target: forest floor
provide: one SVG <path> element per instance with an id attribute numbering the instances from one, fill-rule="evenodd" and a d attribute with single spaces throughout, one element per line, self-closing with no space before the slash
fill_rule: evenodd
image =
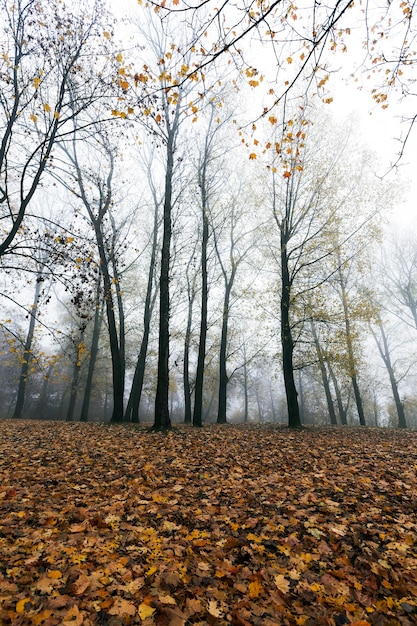
<path id="1" fill-rule="evenodd" d="M 143 427 L 33 421 L 1 421 L 0 432 L 0 625 L 70 626 L 142 624 L 146 626 L 231 625 L 240 626 L 316 625 L 341 626 L 345 624 L 386 626 L 417 624 L 417 430 L 317 428 L 294 432 L 270 426 L 206 426 L 199 430 L 180 426 L 170 434 L 150 433 Z"/>

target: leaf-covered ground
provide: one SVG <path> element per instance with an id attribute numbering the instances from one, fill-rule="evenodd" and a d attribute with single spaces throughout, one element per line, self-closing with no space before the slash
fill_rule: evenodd
<path id="1" fill-rule="evenodd" d="M 0 432 L 0 624 L 63 626 L 136 624 L 172 626 L 233 624 L 239 626 L 372 624 L 376 625 L 417 624 L 417 432 L 370 429 L 321 429 L 296 432 L 268 427 L 207 426 L 199 430 L 181 427 L 168 435 L 131 427 L 41 422 L 1 421 Z"/>

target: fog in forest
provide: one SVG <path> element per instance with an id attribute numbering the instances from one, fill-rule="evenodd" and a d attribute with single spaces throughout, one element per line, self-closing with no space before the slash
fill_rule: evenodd
<path id="1" fill-rule="evenodd" d="M 411 50 L 402 55 L 399 44 L 407 16 L 403 5 L 390 8 L 398 18 L 392 29 L 374 7 L 367 18 L 386 33 L 361 48 L 355 44 L 366 39 L 363 22 L 348 1 L 314 11 L 276 2 L 275 9 L 226 3 L 222 13 L 208 2 L 199 10 L 166 3 L 54 3 L 36 2 L 0 3 L 0 140 L 0 294 L 0 417 L 73 421 L 145 422 L 166 429 L 173 423 L 276 423 L 298 428 L 303 424 L 417 427 L 417 239 L 413 186 L 410 176 L 415 148 Z M 392 49 L 398 61 L 384 62 Z"/>

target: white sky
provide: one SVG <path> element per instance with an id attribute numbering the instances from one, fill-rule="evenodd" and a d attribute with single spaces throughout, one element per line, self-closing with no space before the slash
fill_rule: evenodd
<path id="1" fill-rule="evenodd" d="M 402 201 L 392 210 L 393 220 L 406 225 L 412 222 L 417 230 L 417 177 L 416 173 L 417 155 L 417 125 L 410 135 L 403 157 L 395 170 L 391 170 L 391 165 L 396 162 L 401 146 L 400 138 L 407 132 L 408 126 L 401 118 L 417 113 L 413 110 L 414 102 L 413 97 L 398 102 L 393 92 L 388 108 L 383 109 L 373 101 L 370 92 L 372 85 L 358 72 L 359 80 L 363 80 L 363 89 L 359 90 L 359 83 L 349 78 L 349 70 L 354 64 L 354 49 L 358 50 L 358 64 L 363 49 L 359 27 L 358 32 L 350 34 L 347 54 L 339 56 L 341 73 L 332 74 L 328 87 L 334 99 L 332 104 L 322 106 L 329 106 L 329 112 L 339 121 L 346 119 L 353 113 L 358 114 L 364 145 L 378 153 L 380 164 L 375 170 L 378 175 L 385 175 L 396 184 L 396 180 L 400 181 Z M 139 13 L 137 0 L 107 0 L 115 15 L 125 18 Z M 265 48 L 262 55 L 264 61 Z"/>
<path id="2" fill-rule="evenodd" d="M 380 105 L 374 105 L 369 91 L 359 91 L 355 83 L 335 86 L 334 101 L 331 106 L 334 117 L 342 121 L 352 112 L 357 113 L 364 142 L 368 146 L 377 153 L 380 161 L 380 166 L 376 168 L 376 174 L 386 176 L 395 185 L 397 180 L 401 186 L 398 196 L 403 196 L 403 201 L 393 208 L 393 221 L 405 224 L 412 223 L 413 227 L 417 229 L 417 178 L 416 174 L 417 154 L 417 125 L 412 131 L 406 145 L 403 155 L 396 168 L 392 169 L 392 165 L 397 161 L 402 145 L 401 139 L 409 129 L 409 124 L 402 119 L 407 114 L 407 102 L 391 101 L 387 109 L 381 109 Z"/>

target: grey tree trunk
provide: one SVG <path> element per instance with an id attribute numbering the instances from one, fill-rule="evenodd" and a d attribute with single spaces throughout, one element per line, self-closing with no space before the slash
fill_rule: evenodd
<path id="1" fill-rule="evenodd" d="M 337 378 L 333 369 L 329 363 L 327 364 L 330 378 L 331 379 L 335 392 L 337 404 L 340 421 L 342 425 L 347 425 L 347 410 L 344 406 L 342 396 Z"/>
<path id="2" fill-rule="evenodd" d="M 158 204 L 155 200 L 154 222 L 153 225 L 152 246 L 144 308 L 143 319 L 143 331 L 140 349 L 135 369 L 134 376 L 125 414 L 124 420 L 139 423 L 139 409 L 143 386 L 145 371 L 151 321 L 156 295 L 152 296 L 153 289 L 158 239 Z"/>
<path id="3" fill-rule="evenodd" d="M 13 418 L 18 419 L 22 417 L 25 400 L 27 380 L 28 380 L 30 364 L 32 359 L 32 347 L 36 322 L 36 318 L 43 279 L 42 271 L 37 275 L 34 298 L 29 315 L 30 318 L 28 332 L 25 341 L 20 375 L 15 408 L 13 414 Z"/>
<path id="4" fill-rule="evenodd" d="M 82 364 L 82 352 L 81 347 L 84 343 L 85 325 L 81 329 L 80 334 L 76 348 L 76 358 L 74 363 L 72 380 L 71 384 L 70 393 L 70 397 L 66 417 L 66 421 L 69 422 L 73 421 L 75 408 L 78 395 L 78 385 L 80 372 Z"/>
<path id="5" fill-rule="evenodd" d="M 374 333 L 373 334 L 379 351 L 388 373 L 398 418 L 398 428 L 406 428 L 407 426 L 404 407 L 400 397 L 397 380 L 392 362 L 387 337 L 382 322 L 379 320 L 379 328 L 382 341 L 382 345 Z"/>
<path id="6" fill-rule="evenodd" d="M 90 357 L 83 400 L 80 416 L 80 422 L 88 422 L 89 409 L 93 384 L 93 378 L 98 355 L 99 342 L 103 312 L 103 303 L 100 303 L 101 283 L 100 279 L 98 279 L 95 308 L 93 331 L 90 353 Z"/>
<path id="7" fill-rule="evenodd" d="M 312 321 L 311 326 L 314 343 L 315 344 L 317 357 L 322 380 L 322 382 L 325 393 L 328 410 L 331 425 L 337 425 L 337 420 L 331 392 L 329 379 L 327 373 L 324 357 L 319 338 L 317 334 L 316 326 L 314 321 Z"/>
<path id="8" fill-rule="evenodd" d="M 281 318 L 281 338 L 284 382 L 286 394 L 288 417 L 288 426 L 291 428 L 301 428 L 301 423 L 298 397 L 294 377 L 294 369 L 293 360 L 294 344 L 290 321 L 291 283 L 289 269 L 289 263 L 287 251 L 287 238 L 282 225 L 281 230 L 281 300 L 280 304 Z"/>
<path id="9" fill-rule="evenodd" d="M 344 277 L 342 275 L 341 267 L 340 265 L 339 272 L 342 300 L 345 328 L 346 343 L 349 372 L 355 399 L 360 425 L 365 426 L 366 422 L 360 390 L 357 377 L 357 366 L 354 351 L 352 336 L 351 322 L 349 314 L 345 281 Z"/>
<path id="10" fill-rule="evenodd" d="M 165 187 L 165 195 L 163 215 L 163 237 L 161 255 L 161 263 L 159 293 L 160 297 L 159 310 L 158 368 L 157 373 L 157 385 L 155 401 L 154 428 L 158 430 L 171 428 L 171 423 L 169 409 L 169 338 L 170 304 L 169 276 L 170 270 L 170 252 L 172 233 L 172 187 L 174 158 L 175 131 L 171 131 L 168 135 L 166 150 L 167 159 L 166 164 Z"/>
<path id="11" fill-rule="evenodd" d="M 221 336 L 219 359 L 219 380 L 218 403 L 218 408 L 217 423 L 227 423 L 227 387 L 229 380 L 227 373 L 227 350 L 228 328 L 230 309 L 230 297 L 237 269 L 236 265 L 234 263 L 230 276 L 226 281 L 225 288 L 225 292 L 223 304 L 223 310 Z"/>

